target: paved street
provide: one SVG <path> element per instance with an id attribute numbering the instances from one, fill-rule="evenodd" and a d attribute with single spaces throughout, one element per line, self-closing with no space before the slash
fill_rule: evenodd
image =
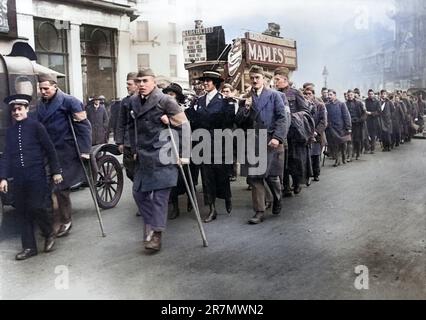
<path id="1" fill-rule="evenodd" d="M 130 183 L 126 183 L 124 194 L 118 206 L 102 213 L 108 237 L 101 238 L 96 216 L 91 204 L 88 189 L 72 194 L 75 212 L 73 228 L 69 236 L 58 240 L 54 252 L 37 256 L 22 262 L 15 261 L 14 256 L 21 248 L 14 214 L 10 209 L 4 217 L 0 232 L 0 299 L 426 299 L 425 243 L 426 237 L 425 194 L 426 140 L 416 140 L 409 144 L 402 145 L 396 152 L 362 156 L 362 160 L 337 168 L 331 168 L 332 161 L 327 162 L 319 183 L 315 183 L 296 197 L 284 200 L 282 215 L 270 216 L 260 225 L 247 225 L 247 219 L 253 215 L 251 208 L 251 193 L 245 190 L 245 179 L 241 178 L 232 184 L 234 199 L 234 212 L 230 215 L 225 214 L 224 205 L 220 203 L 218 220 L 205 226 L 210 245 L 204 249 L 194 216 L 185 212 L 186 198 L 181 199 L 181 216 L 176 220 L 170 221 L 164 237 L 162 252 L 152 256 L 145 254 L 142 245 L 142 223 L 140 218 L 135 216 L 136 207 L 132 200 Z M 354 268 L 361 264 L 368 268 L 369 290 L 357 290 L 354 285 L 357 275 Z M 69 271 L 69 290 L 55 289 L 55 279 L 64 273 L 56 266 L 66 266 Z M 207 208 L 201 214 L 207 214 Z"/>

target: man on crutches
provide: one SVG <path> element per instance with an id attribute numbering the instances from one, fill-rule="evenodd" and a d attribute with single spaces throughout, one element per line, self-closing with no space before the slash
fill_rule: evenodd
<path id="1" fill-rule="evenodd" d="M 70 196 L 70 188 L 74 185 L 86 179 L 80 158 L 86 159 L 90 158 L 92 130 L 82 103 L 78 99 L 63 92 L 58 88 L 57 79 L 54 75 L 48 74 L 41 74 L 38 78 L 39 83 L 40 97 L 37 103 L 37 118 L 45 127 L 55 147 L 63 173 L 63 182 L 55 186 L 52 195 L 54 202 L 53 208 L 54 228 L 57 237 L 62 237 L 68 235 L 72 226 L 72 206 Z M 76 152 L 76 148 L 72 128 L 74 128 L 78 142 L 79 152 Z M 73 126 L 69 125 L 69 116 L 72 120 Z"/>
<path id="2" fill-rule="evenodd" d="M 167 139 L 161 139 L 163 130 L 168 131 L 167 126 L 162 117 L 166 116 L 175 130 L 180 131 L 183 127 L 190 132 L 190 126 L 185 114 L 175 100 L 165 94 L 157 87 L 154 72 L 150 69 L 140 70 L 137 76 L 139 83 L 139 93 L 130 98 L 129 108 L 133 111 L 134 121 L 129 124 L 129 133 L 132 150 L 137 156 L 138 163 L 135 172 L 133 188 L 133 195 L 144 221 L 144 248 L 151 252 L 157 252 L 161 250 L 161 242 L 162 234 L 166 228 L 169 197 L 172 187 L 176 186 L 178 177 L 178 168 L 175 163 L 165 163 L 160 156 L 161 149 L 168 143 Z"/>

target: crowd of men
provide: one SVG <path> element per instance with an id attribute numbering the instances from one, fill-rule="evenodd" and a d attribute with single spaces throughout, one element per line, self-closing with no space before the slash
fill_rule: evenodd
<path id="1" fill-rule="evenodd" d="M 217 219 L 217 199 L 224 200 L 226 211 L 230 214 L 233 208 L 231 183 L 236 178 L 239 159 L 233 149 L 234 164 L 225 162 L 227 146 L 223 140 L 220 154 L 211 153 L 209 161 L 197 164 L 182 152 L 177 163 L 163 163 L 160 155 L 162 148 L 169 142 L 162 138 L 162 133 L 169 128 L 178 132 L 182 145 L 187 141 L 195 148 L 200 141 L 193 141 L 184 135 L 201 129 L 210 133 L 211 145 L 215 145 L 215 130 L 231 131 L 241 129 L 248 135 L 250 130 L 254 132 L 255 142 L 246 146 L 257 154 L 265 147 L 266 168 L 259 173 L 249 161 L 243 161 L 240 174 L 245 177 L 252 196 L 253 216 L 247 221 L 251 224 L 259 224 L 265 219 L 268 209 L 276 216 L 282 212 L 282 198 L 300 194 L 302 185 L 310 185 L 312 180 L 319 181 L 322 155 L 334 160 L 335 167 L 360 158 L 363 153 L 374 153 L 379 142 L 384 152 L 388 152 L 402 144 L 410 141 L 415 134 L 424 130 L 423 116 L 426 106 L 422 96 L 409 95 L 405 92 L 369 91 L 366 100 L 362 99 L 358 88 L 345 92 L 345 101 L 340 101 L 334 89 L 322 88 L 320 97 L 316 96 L 315 85 L 306 82 L 301 90 L 294 88 L 290 80 L 290 71 L 286 68 L 277 68 L 272 75 L 259 66 L 252 66 L 249 72 L 250 82 L 242 94 L 226 83 L 219 72 L 206 70 L 194 85 L 192 94 L 184 95 L 182 87 L 175 83 L 159 88 L 153 70 L 145 69 L 127 75 L 128 95 L 111 107 L 109 118 L 99 96 L 95 98 L 92 104 L 84 108 L 81 102 L 59 90 L 56 79 L 47 75 L 40 76 L 39 85 L 41 96 L 37 104 L 36 121 L 28 120 L 26 113 L 32 98 L 27 96 L 11 96 L 5 100 L 16 123 L 8 130 L 5 152 L 0 162 L 0 192 L 8 192 L 7 178 L 14 178 L 18 190 L 28 201 L 16 208 L 23 217 L 22 251 L 15 257 L 22 261 L 38 253 L 34 232 L 34 221 L 38 222 L 45 238 L 45 252 L 51 251 L 57 237 L 68 235 L 72 225 L 70 186 L 84 179 L 81 160 L 89 157 L 91 144 L 107 143 L 110 129 L 114 132 L 114 140 L 123 156 L 123 163 L 127 176 L 133 183 L 133 197 L 144 222 L 144 247 L 149 252 L 161 251 L 162 233 L 166 230 L 167 220 L 179 217 L 179 196 L 186 193 L 185 180 L 191 179 L 196 186 L 201 178 L 204 203 L 210 210 L 203 222 L 210 223 Z M 42 154 L 49 154 L 50 172 L 45 172 Z M 188 175 L 180 176 L 177 164 L 189 166 Z M 47 215 L 47 199 L 52 199 L 53 217 Z M 187 211 L 194 209 L 188 195 Z M 48 173 L 50 178 L 48 186 L 45 178 Z"/>
<path id="2" fill-rule="evenodd" d="M 247 177 L 248 189 L 252 190 L 252 201 L 254 216 L 249 219 L 249 224 L 258 224 L 264 220 L 268 209 L 274 214 L 281 214 L 282 197 L 290 197 L 300 193 L 304 184 L 309 186 L 312 180 L 319 181 L 321 169 L 321 156 L 332 158 L 336 166 L 359 159 L 363 153 L 373 153 L 379 141 L 383 151 L 389 151 L 410 140 L 418 132 L 423 132 L 423 116 L 426 105 L 421 96 L 408 95 L 404 92 L 388 93 L 384 90 L 377 94 L 371 89 L 364 101 L 358 89 L 348 91 L 345 95 L 345 101 L 338 101 L 335 89 L 322 88 L 320 97 L 316 97 L 315 86 L 311 83 L 304 84 L 302 89 L 296 89 L 292 85 L 288 68 L 279 68 L 270 74 L 257 65 L 250 69 L 250 83 L 241 94 L 223 79 L 217 71 L 206 71 L 194 84 L 192 94 L 185 96 L 181 87 L 176 82 L 161 88 L 164 94 L 170 95 L 182 112 L 180 124 L 190 125 L 191 130 L 203 129 L 208 131 L 213 141 L 214 130 L 257 129 L 256 142 L 246 148 L 255 148 L 258 154 L 259 142 L 267 145 L 267 169 L 261 174 L 250 174 L 248 164 L 241 165 L 241 175 Z M 167 218 L 174 219 L 180 215 L 179 196 L 186 192 L 181 176 L 171 176 L 175 181 L 167 194 L 156 201 L 157 207 L 153 206 L 143 209 L 143 203 L 148 201 L 148 194 L 155 199 L 156 194 L 149 193 L 164 187 L 161 183 L 154 183 L 163 175 L 155 176 L 155 163 L 150 173 L 134 185 L 134 195 L 145 224 L 145 248 L 156 251 L 161 250 L 161 232 L 165 231 Z M 132 179 L 140 166 L 144 164 L 140 156 L 134 156 L 141 148 L 139 140 L 143 139 L 138 124 L 138 116 L 146 95 L 140 91 L 145 81 L 154 81 L 152 70 L 129 74 L 127 83 L 129 94 L 123 101 L 115 140 L 125 155 L 125 166 L 128 177 Z M 191 175 L 185 177 L 197 185 L 201 176 L 204 204 L 210 211 L 203 221 L 208 224 L 218 218 L 216 206 L 217 199 L 224 200 L 226 211 L 232 213 L 232 193 L 231 182 L 235 180 L 238 159 L 234 156 L 234 165 L 225 163 L 226 144 L 222 141 L 222 154 L 211 154 L 211 162 L 197 165 L 191 160 L 189 164 Z M 163 129 L 169 122 L 144 115 L 142 124 L 149 124 L 151 146 L 157 144 L 157 149 L 164 144 L 158 144 L 152 132 Z M 138 195 L 144 180 L 148 180 L 151 185 L 142 192 L 148 192 L 142 199 Z M 259 141 L 261 128 L 267 131 L 266 141 Z M 151 163 L 158 158 L 154 155 L 146 155 L 145 161 Z M 187 204 L 189 212 L 193 209 L 188 196 Z M 156 221 L 152 221 L 152 216 L 162 217 Z M 168 202 L 172 204 L 171 209 L 166 208 Z M 193 147 L 199 142 L 192 141 Z M 212 160 L 223 159 L 218 163 Z M 157 107 L 163 109 L 160 102 Z"/>

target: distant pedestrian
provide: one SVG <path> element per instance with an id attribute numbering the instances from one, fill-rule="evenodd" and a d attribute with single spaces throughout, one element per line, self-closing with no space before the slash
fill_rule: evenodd
<path id="1" fill-rule="evenodd" d="M 92 145 L 104 144 L 108 142 L 108 138 L 109 134 L 108 132 L 109 124 L 109 118 L 105 106 L 101 104 L 101 100 L 99 96 L 96 96 L 93 100 L 93 104 L 91 104 L 86 108 L 87 114 L 87 118 L 90 122 L 92 127 Z"/>

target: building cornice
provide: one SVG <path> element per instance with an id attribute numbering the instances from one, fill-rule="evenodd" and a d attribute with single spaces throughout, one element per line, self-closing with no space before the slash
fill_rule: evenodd
<path id="1" fill-rule="evenodd" d="M 126 5 L 120 4 L 99 0 L 55 0 L 51 2 L 54 2 L 72 4 L 72 5 L 81 7 L 86 8 L 92 8 L 101 10 L 109 13 L 113 13 L 117 14 L 118 13 L 125 14 L 130 17 L 130 20 L 133 21 L 139 17 L 136 13 L 136 8 L 130 5 Z"/>

